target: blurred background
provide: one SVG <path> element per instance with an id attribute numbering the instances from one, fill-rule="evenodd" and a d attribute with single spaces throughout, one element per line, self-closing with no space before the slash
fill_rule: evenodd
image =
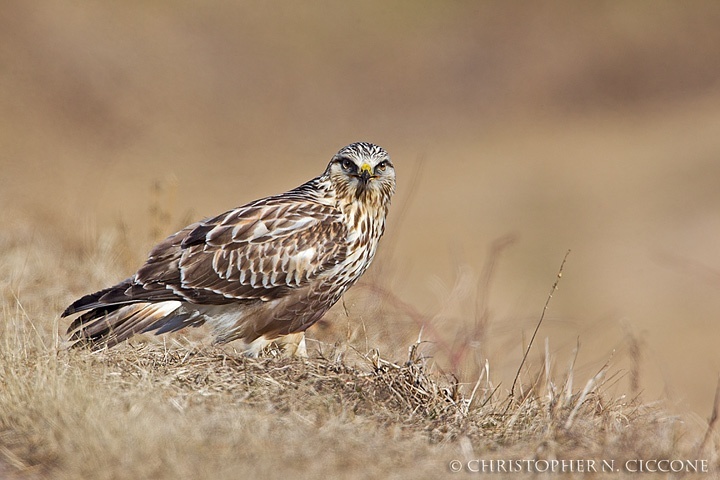
<path id="1" fill-rule="evenodd" d="M 439 366 L 470 381 L 488 358 L 493 381 L 508 389 L 567 249 L 572 250 L 530 358 L 535 365 L 542 364 L 546 338 L 558 372 L 570 362 L 579 343 L 576 372 L 590 378 L 609 359 L 619 372 L 616 394 L 641 394 L 644 400 L 666 399 L 673 408 L 708 417 L 720 366 L 720 7 L 719 1 L 549 2 L 482 1 L 312 2 L 209 1 L 37 2 L 6 0 L 0 10 L 0 214 L 5 237 L 24 231 L 71 249 L 104 231 L 123 230 L 123 252 L 114 251 L 118 279 L 135 271 L 154 242 L 187 223 L 293 187 L 321 173 L 337 149 L 359 139 L 380 144 L 391 153 L 399 179 L 387 234 L 371 272 L 346 297 L 346 311 L 335 309 L 310 333 L 331 342 L 353 335 L 391 357 L 401 358 L 420 330 Z M 106 284 L 78 279 L 64 288 L 60 278 L 54 297 L 60 314 L 63 303 Z"/>

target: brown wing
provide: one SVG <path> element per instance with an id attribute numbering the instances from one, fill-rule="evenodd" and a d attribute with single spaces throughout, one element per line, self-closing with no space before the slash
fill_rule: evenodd
<path id="1" fill-rule="evenodd" d="M 162 286 L 195 303 L 225 303 L 229 301 L 278 298 L 291 290 L 308 284 L 325 270 L 343 261 L 346 254 L 345 242 L 347 231 L 334 207 L 322 204 L 290 198 L 272 197 L 231 211 L 217 217 L 190 226 L 165 240 L 152 251 L 146 264 L 139 270 L 134 279 L 136 285 L 143 285 L 145 289 L 152 286 Z"/>

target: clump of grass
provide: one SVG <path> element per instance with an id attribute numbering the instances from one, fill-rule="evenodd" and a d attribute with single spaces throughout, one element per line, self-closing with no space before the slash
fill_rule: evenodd
<path id="1" fill-rule="evenodd" d="M 574 455 L 614 458 L 622 456 L 665 455 L 679 451 L 681 424 L 658 409 L 604 396 L 607 365 L 578 392 L 571 389 L 572 370 L 558 386 L 551 378 L 519 388 L 517 396 L 501 395 L 486 376 L 470 386 L 437 371 L 422 353 L 422 343 L 410 346 L 407 358 L 391 362 L 370 351 L 353 363 L 320 354 L 305 360 L 270 356 L 252 360 L 232 350 L 175 342 L 130 344 L 106 352 L 36 350 L 3 352 L 1 375 L 4 387 L 0 396 L 0 457 L 17 472 L 56 477 L 92 476 L 96 478 L 187 477 L 235 478 L 237 471 L 303 473 L 355 474 L 411 471 L 419 450 L 435 475 L 443 473 L 448 459 L 457 457 L 459 448 L 469 455 L 532 457 L 540 453 L 561 458 Z M 296 461 L 274 470 L 279 459 Z"/>
<path id="2" fill-rule="evenodd" d="M 636 395 L 615 397 L 608 392 L 618 376 L 609 362 L 585 383 L 578 384 L 573 359 L 561 373 L 555 373 L 548 340 L 542 365 L 524 365 L 514 388 L 494 384 L 490 363 L 485 360 L 473 382 L 462 381 L 442 369 L 430 355 L 438 347 L 419 338 L 403 352 L 386 353 L 390 349 L 366 338 L 365 349 L 342 342 L 336 345 L 316 342 L 309 359 L 286 359 L 272 353 L 258 359 L 246 358 L 229 347 L 212 347 L 185 335 L 136 340 L 107 351 L 65 350 L 58 333 L 57 315 L 68 296 L 58 283 L 63 273 L 76 271 L 75 284 L 85 275 L 99 281 L 119 266 L 107 261 L 106 247 L 65 248 L 53 238 L 28 232 L 28 238 L 6 243 L 5 255 L 1 258 L 0 347 L 0 478 L 134 478 L 343 477 L 393 477 L 436 478 L 448 474 L 448 461 L 487 458 L 675 458 L 697 454 L 695 435 L 680 419 L 667 415 L 660 406 L 646 405 Z M 703 452 L 711 452 L 715 434 L 710 429 L 702 443 Z"/>

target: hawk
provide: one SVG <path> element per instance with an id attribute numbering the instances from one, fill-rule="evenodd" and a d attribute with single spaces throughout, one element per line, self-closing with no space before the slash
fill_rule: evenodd
<path id="1" fill-rule="evenodd" d="M 218 344 L 239 339 L 246 354 L 255 356 L 273 341 L 284 345 L 289 354 L 306 355 L 304 332 L 327 312 L 370 266 L 385 228 L 386 218 L 395 187 L 395 170 L 387 151 L 371 143 L 357 142 L 343 148 L 332 158 L 323 174 L 285 193 L 260 199 L 208 219 L 190 225 L 167 238 L 152 249 L 146 261 L 135 274 L 116 285 L 85 296 L 72 303 L 63 313 L 63 317 L 82 312 L 66 331 L 74 345 L 88 345 L 94 348 L 111 347 L 140 332 L 164 333 L 204 324 L 210 325 Z"/>

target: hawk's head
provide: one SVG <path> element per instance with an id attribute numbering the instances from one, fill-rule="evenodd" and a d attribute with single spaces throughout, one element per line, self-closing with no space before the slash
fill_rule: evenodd
<path id="1" fill-rule="evenodd" d="M 357 142 L 342 148 L 332 159 L 326 171 L 339 196 L 343 197 L 350 201 L 371 202 L 376 203 L 380 206 L 387 206 L 395 189 L 395 170 L 387 152 L 379 146 L 365 142 Z"/>

